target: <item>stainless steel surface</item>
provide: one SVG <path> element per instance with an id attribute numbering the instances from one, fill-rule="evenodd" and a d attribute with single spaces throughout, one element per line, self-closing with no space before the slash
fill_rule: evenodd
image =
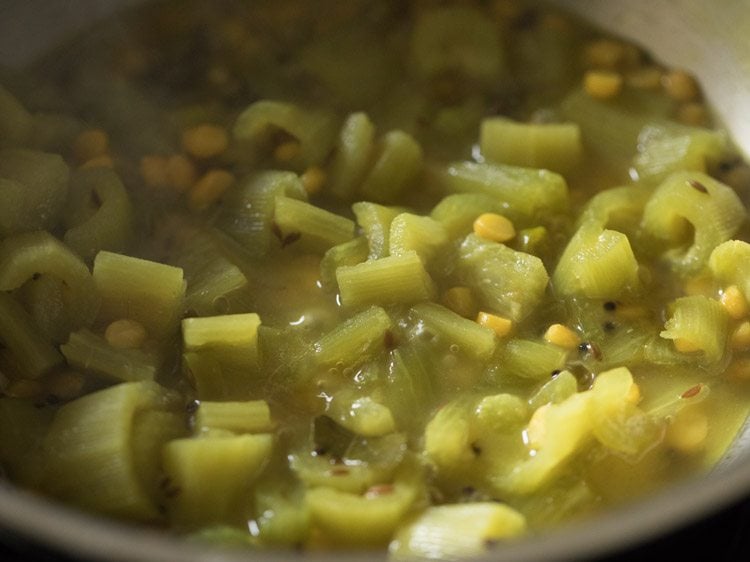
<path id="1" fill-rule="evenodd" d="M 557 0 L 560 4 L 644 45 L 664 61 L 693 71 L 702 81 L 708 97 L 746 154 L 750 154 L 750 72 L 750 11 L 744 0 L 701 2 L 690 0 L 673 0 L 616 2 L 604 0 Z M 649 538 L 706 515 L 750 492 L 750 433 L 747 426 L 721 465 L 708 475 L 670 488 L 659 494 L 612 511 L 599 518 L 500 548 L 488 560 L 562 560 L 596 556 Z M 81 514 L 7 486 L 0 486 L 0 525 L 21 535 L 77 555 L 98 560 L 213 562 L 289 559 L 289 553 L 265 553 L 261 555 L 201 549 L 162 534 Z M 22 64 L 31 60 L 50 45 L 90 22 L 112 13 L 116 7 L 142 0 L 0 0 L 0 64 Z M 383 553 L 308 554 L 307 559 L 379 560 L 384 558 Z"/>

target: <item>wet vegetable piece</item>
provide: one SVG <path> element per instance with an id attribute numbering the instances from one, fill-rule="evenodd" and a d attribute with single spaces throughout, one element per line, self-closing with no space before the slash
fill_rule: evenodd
<path id="1" fill-rule="evenodd" d="M 24 71 L 0 73 L 0 465 L 8 480 L 79 508 L 150 525 L 199 541 L 238 547 L 303 549 L 378 548 L 394 559 L 470 557 L 501 547 L 506 541 L 598 513 L 710 468 L 720 460 L 750 410 L 750 240 L 745 202 L 750 190 L 750 171 L 711 116 L 696 80 L 682 69 L 664 67 L 642 50 L 546 7 L 519 1 L 223 0 L 209 4 L 192 0 L 149 3 L 104 24 Z"/>

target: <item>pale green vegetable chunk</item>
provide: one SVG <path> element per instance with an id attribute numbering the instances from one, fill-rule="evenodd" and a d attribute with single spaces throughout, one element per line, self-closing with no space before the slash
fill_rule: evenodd
<path id="1" fill-rule="evenodd" d="M 235 122 L 233 130 L 234 137 L 242 143 L 246 143 L 254 150 L 258 150 L 267 140 L 267 136 L 275 131 L 280 131 L 300 143 L 300 152 L 290 163 L 296 170 L 321 163 L 330 152 L 335 134 L 335 122 L 332 116 L 324 112 L 305 109 L 290 103 L 267 100 L 260 100 L 250 105 L 240 114 Z"/>
<path id="2" fill-rule="evenodd" d="M 270 457 L 274 438 L 268 434 L 222 435 L 205 437 L 177 439 L 169 442 L 162 448 L 162 459 L 164 470 L 173 489 L 177 490 L 168 503 L 167 509 L 174 520 L 186 526 L 203 526 L 209 523 L 232 523 L 243 517 L 243 500 Z"/>
<path id="3" fill-rule="evenodd" d="M 160 460 L 162 446 L 171 440 L 185 436 L 187 432 L 184 413 L 176 402 L 175 397 L 169 394 L 158 407 L 146 409 L 139 411 L 133 420 L 132 431 L 132 446 L 135 469 L 149 496 L 160 502 L 164 496 L 164 490 L 160 487 L 163 483 L 163 474 Z"/>
<path id="4" fill-rule="evenodd" d="M 640 458 L 651 449 L 660 443 L 664 435 L 664 423 L 642 411 L 637 405 L 640 395 L 629 369 L 621 367 L 598 374 L 593 385 L 594 402 L 592 414 L 593 434 L 598 441 L 609 449 L 634 461 Z"/>
<path id="5" fill-rule="evenodd" d="M 363 306 L 373 304 L 407 304 L 429 299 L 434 293 L 434 285 L 421 260 L 417 253 L 412 251 L 399 256 L 392 256 L 368 261 L 352 266 L 342 266 L 335 271 L 342 304 L 348 307 Z"/>
<path id="6" fill-rule="evenodd" d="M 549 278 L 543 263 L 538 257 L 516 251 L 502 244 L 485 240 L 471 233 L 465 238 L 460 247 L 457 264 L 458 275 L 465 284 L 475 290 L 483 306 L 489 310 L 516 321 L 520 321 L 532 313 L 543 299 L 548 284 Z"/>
<path id="7" fill-rule="evenodd" d="M 529 408 L 526 402 L 514 394 L 501 393 L 481 398 L 474 411 L 475 424 L 491 435 L 496 432 L 505 431 L 519 426 L 528 420 Z"/>
<path id="8" fill-rule="evenodd" d="M 94 280 L 85 263 L 65 245 L 46 231 L 40 231 L 20 234 L 6 238 L 0 242 L 0 291 L 15 290 L 38 275 L 47 275 L 57 278 L 65 284 L 65 289 L 61 295 L 67 317 L 72 327 L 81 327 L 90 325 L 96 316 L 100 305 L 100 296 Z"/>
<path id="9" fill-rule="evenodd" d="M 485 118 L 481 123 L 479 143 L 482 155 L 491 162 L 531 168 L 542 168 L 565 174 L 576 168 L 583 155 L 580 128 L 574 123 L 551 123 L 547 124 L 521 123 L 500 117 Z"/>
<path id="10" fill-rule="evenodd" d="M 244 313 L 207 317 L 182 319 L 182 329 L 185 361 L 189 367 L 200 399 L 205 400 L 232 399 L 245 398 L 251 383 L 258 375 L 260 364 L 260 357 L 258 341 L 258 330 L 261 324 L 260 317 L 254 313 Z"/>
<path id="11" fill-rule="evenodd" d="M 338 289 L 336 278 L 336 270 L 342 266 L 352 266 L 363 262 L 368 258 L 369 250 L 369 245 L 366 236 L 357 236 L 351 240 L 335 246 L 326 251 L 320 263 L 321 275 L 321 283 L 324 289 L 332 292 Z"/>
<path id="12" fill-rule="evenodd" d="M 747 216 L 745 207 L 733 189 L 706 175 L 698 172 L 676 172 L 663 181 L 652 195 L 645 207 L 641 224 L 643 231 L 663 249 L 663 257 L 674 267 L 683 272 L 695 272 L 705 265 L 713 249 L 733 236 Z"/>
<path id="13" fill-rule="evenodd" d="M 421 147 L 411 135 L 399 130 L 394 130 L 384 135 L 377 150 L 378 154 L 369 172 L 360 187 L 360 193 L 364 198 L 378 202 L 390 202 L 398 198 L 410 185 L 421 171 L 423 163 L 423 153 Z"/>
<path id="14" fill-rule="evenodd" d="M 0 358 L 5 360 L 13 370 L 31 379 L 40 377 L 62 362 L 63 358 L 53 344 L 38 333 L 32 319 L 20 303 L 15 300 L 11 295 L 0 291 L 0 342 L 5 349 L 0 349 Z"/>
<path id="15" fill-rule="evenodd" d="M 746 299 L 750 299 L 750 244 L 740 240 L 730 240 L 717 246 L 711 253 L 708 264 L 711 271 L 716 278 L 726 286 L 734 284 L 741 289 Z"/>
<path id="16" fill-rule="evenodd" d="M 565 349 L 539 341 L 520 339 L 513 339 L 507 342 L 502 354 L 501 368 L 506 372 L 518 377 L 536 380 L 543 380 L 550 376 L 553 372 L 559 370 L 563 367 L 568 353 Z"/>
<path id="17" fill-rule="evenodd" d="M 366 546 L 386 545 L 401 522 L 421 493 L 421 472 L 415 462 L 406 460 L 393 482 L 374 486 L 362 495 L 341 491 L 327 487 L 317 487 L 309 490 L 306 495 L 305 502 L 310 512 L 312 524 L 320 529 L 325 536 L 335 540 L 338 544 L 361 547 Z"/>
<path id="18" fill-rule="evenodd" d="M 425 346 L 400 346 L 392 351 L 388 368 L 386 391 L 387 403 L 391 406 L 392 412 L 399 428 L 412 431 L 421 430 L 424 426 L 425 420 L 418 416 L 414 416 L 414 404 L 418 403 L 429 409 L 435 404 L 437 393 L 438 374 L 431 366 L 432 351 Z"/>
<path id="19" fill-rule="evenodd" d="M 367 437 L 377 437 L 389 434 L 396 430 L 396 424 L 391 410 L 387 406 L 376 401 L 368 396 L 364 396 L 352 399 L 345 391 L 333 397 L 329 407 L 329 416 L 333 417 L 340 425 L 355 434 Z"/>
<path id="20" fill-rule="evenodd" d="M 418 16 L 413 33 L 410 53 L 412 65 L 418 74 L 428 77 L 451 71 L 470 79 L 485 81 L 497 79 L 504 71 L 505 63 L 500 34 L 497 27 L 479 11 L 469 6 L 447 6 L 422 11 Z"/>
<path id="21" fill-rule="evenodd" d="M 478 193 L 491 196 L 504 207 L 502 213 L 514 222 L 524 226 L 531 226 L 552 218 L 557 214 L 566 212 L 569 205 L 569 198 L 567 185 L 563 177 L 553 172 L 500 164 L 465 162 L 451 164 L 437 172 L 437 180 L 448 193 Z"/>
<path id="22" fill-rule="evenodd" d="M 564 370 L 547 382 L 542 385 L 528 400 L 528 404 L 534 411 L 545 404 L 550 403 L 559 403 L 576 393 L 578 388 L 578 384 L 576 378 L 570 371 Z"/>
<path id="23" fill-rule="evenodd" d="M 78 327 L 75 318 L 70 318 L 63 299 L 67 289 L 63 280 L 50 275 L 39 275 L 23 285 L 15 295 L 32 318 L 35 328 L 43 337 L 48 339 L 55 344 L 60 344 L 67 340 L 69 334 Z"/>
<path id="24" fill-rule="evenodd" d="M 275 198 L 274 220 L 281 234 L 282 246 L 291 245 L 302 248 L 308 251 L 322 253 L 334 246 L 351 240 L 354 236 L 355 225 L 352 220 L 297 199 L 281 196 Z"/>
<path id="25" fill-rule="evenodd" d="M 404 434 L 393 433 L 380 437 L 371 437 L 354 441 L 352 446 L 347 449 L 346 456 L 350 461 L 344 470 L 332 470 L 330 455 L 319 455 L 312 451 L 292 452 L 289 459 L 290 467 L 298 478 L 308 489 L 319 488 L 329 488 L 359 496 L 365 494 L 369 488 L 387 482 L 392 482 L 398 466 L 404 459 L 406 452 Z M 307 508 L 302 502 L 302 510 Z"/>
<path id="26" fill-rule="evenodd" d="M 161 358 L 153 353 L 148 353 L 140 349 L 119 349 L 112 346 L 102 337 L 86 329 L 82 329 L 71 333 L 67 342 L 59 347 L 69 365 L 84 371 L 88 371 L 118 382 L 129 382 L 154 379 L 161 366 Z"/>
<path id="27" fill-rule="evenodd" d="M 443 225 L 450 239 L 461 237 L 469 234 L 472 230 L 473 223 L 480 214 L 491 212 L 499 214 L 503 214 L 507 209 L 507 204 L 490 195 L 482 193 L 458 193 L 444 197 L 432 210 L 430 216 Z"/>
<path id="28" fill-rule="evenodd" d="M 727 338 L 729 317 L 723 306 L 715 300 L 700 295 L 678 298 L 669 307 L 670 316 L 665 325 L 665 329 L 660 334 L 662 338 L 673 340 L 674 344 L 678 351 L 683 351 L 687 353 L 698 353 L 709 363 L 721 360 L 724 354 Z"/>
<path id="29" fill-rule="evenodd" d="M 142 481 L 141 475 L 148 472 L 156 474 L 138 467 L 138 463 L 158 463 L 157 457 L 135 458 L 137 448 L 133 431 L 134 421 L 142 411 L 162 409 L 169 403 L 168 392 L 151 381 L 122 384 L 84 396 L 65 405 L 56 413 L 45 441 L 47 472 L 44 483 L 45 490 L 78 506 L 115 516 L 124 516 L 140 520 L 153 520 L 159 517 L 155 498 L 148 493 L 155 483 Z"/>
<path id="30" fill-rule="evenodd" d="M 431 506 L 398 530 L 389 547 L 389 553 L 395 560 L 429 559 L 446 560 L 463 559 L 488 554 L 490 544 L 522 535 L 526 529 L 526 521 L 523 515 L 505 504 L 490 502 L 477 502 L 453 505 Z"/>
<path id="31" fill-rule="evenodd" d="M 259 315 L 254 313 L 239 314 L 197 318 L 186 318 L 182 320 L 183 342 L 186 350 L 195 351 L 215 346 L 226 347 L 240 347 L 251 357 L 256 361 L 258 355 L 257 332 L 261 322 Z"/>
<path id="32" fill-rule="evenodd" d="M 292 546 L 301 544 L 309 537 L 310 525 L 310 514 L 304 502 L 304 490 L 302 486 L 293 484 L 292 486 L 282 478 L 263 479 L 257 484 L 254 492 L 255 496 L 256 519 L 259 529 L 258 537 L 266 544 L 277 546 Z M 251 535 L 243 534 L 247 538 Z"/>
<path id="33" fill-rule="evenodd" d="M 424 450 L 427 457 L 440 473 L 449 476 L 460 474 L 473 462 L 474 456 L 471 446 L 473 435 L 472 421 L 473 417 L 474 401 L 466 399 L 458 399 L 448 403 L 438 410 L 426 426 L 424 437 Z"/>
<path id="34" fill-rule="evenodd" d="M 187 240 L 172 264 L 182 269 L 186 285 L 184 307 L 186 311 L 191 311 L 199 316 L 209 316 L 220 313 L 233 312 L 233 297 L 239 295 L 248 284 L 248 280 L 244 273 L 230 258 L 229 244 L 233 242 L 217 231 L 198 231 Z"/>
<path id="35" fill-rule="evenodd" d="M 365 113 L 360 112 L 349 115 L 342 127 L 330 170 L 327 190 L 338 197 L 343 198 L 351 198 L 359 187 L 368 171 L 372 155 L 375 149 L 375 127 Z"/>
<path id="36" fill-rule="evenodd" d="M 440 223 L 429 217 L 416 215 L 411 213 L 401 213 L 391 221 L 389 239 L 389 254 L 393 256 L 403 255 L 414 250 L 425 264 L 429 263 L 435 256 L 448 242 L 448 238 L 446 230 Z"/>
<path id="37" fill-rule="evenodd" d="M 685 126 L 674 123 L 665 122 L 648 125 L 641 130 L 638 139 L 638 152 L 633 163 L 640 179 L 657 182 L 666 178 L 670 173 L 678 171 L 688 171 L 707 172 L 708 166 L 716 164 L 727 152 L 728 144 L 725 132 L 702 128 Z"/>
<path id="38" fill-rule="evenodd" d="M 615 230 L 624 234 L 631 238 L 639 232 L 641 217 L 645 206 L 653 190 L 646 186 L 634 185 L 627 185 L 603 190 L 593 196 L 586 204 L 581 212 L 577 223 L 579 227 L 587 223 L 594 223 L 605 229 Z"/>
<path id="39" fill-rule="evenodd" d="M 356 218 L 357 223 L 362 230 L 368 242 L 370 259 L 376 259 L 385 257 L 389 254 L 391 224 L 394 218 L 404 211 L 399 208 L 380 205 L 376 203 L 366 202 L 357 202 L 352 205 L 352 210 Z"/>
<path id="40" fill-rule="evenodd" d="M 274 428 L 268 404 L 265 400 L 214 402 L 205 400 L 200 402 L 195 417 L 195 433 L 199 434 L 217 429 L 231 431 L 235 433 L 258 433 L 269 432 Z"/>
<path id="41" fill-rule="evenodd" d="M 381 307 L 374 306 L 341 323 L 331 331 L 324 335 L 313 345 L 316 361 L 320 364 L 335 364 L 339 362 L 350 364 L 360 361 L 362 358 L 381 350 L 384 345 L 385 335 L 392 325 L 390 317 Z"/>
<path id="42" fill-rule="evenodd" d="M 307 195 L 299 177 L 292 172 L 274 171 L 262 171 L 251 175 L 236 184 L 224 198 L 222 211 L 217 222 L 219 227 L 243 245 L 244 250 L 254 257 L 266 256 L 274 241 L 272 227 L 276 197 L 283 196 L 306 200 Z"/>
<path id="43" fill-rule="evenodd" d="M 185 287 L 182 269 L 151 261 L 109 252 L 101 251 L 94 260 L 93 277 L 98 291 L 102 298 L 99 320 L 112 321 L 124 318 L 135 320 L 144 325 L 151 336 L 158 338 L 171 335 L 178 328 L 183 306 Z"/>
<path id="44" fill-rule="evenodd" d="M 410 313 L 411 318 L 427 331 L 433 333 L 443 340 L 444 345 L 457 345 L 460 351 L 467 354 L 484 360 L 489 359 L 496 347 L 496 337 L 492 330 L 473 321 L 462 317 L 449 309 L 438 304 L 429 302 L 418 304 L 411 308 Z"/>
<path id="45" fill-rule="evenodd" d="M 561 102 L 562 115 L 566 120 L 577 123 L 581 130 L 584 147 L 603 162 L 626 164 L 630 162 L 636 151 L 638 136 L 643 127 L 658 120 L 664 120 L 671 110 L 672 100 L 665 96 L 657 96 L 652 93 L 628 89 L 613 99 L 602 100 L 594 98 L 582 89 L 576 89 Z"/>
<path id="46" fill-rule="evenodd" d="M 44 229 L 49 229 L 55 226 L 63 211 L 66 201 L 70 169 L 61 156 L 34 150 L 9 148 L 0 150 L 0 235 Z"/>
<path id="47" fill-rule="evenodd" d="M 512 466 L 510 471 L 490 475 L 491 483 L 501 492 L 511 492 L 519 494 L 531 494 L 550 481 L 564 465 L 585 443 L 589 439 L 591 431 L 591 416 L 593 395 L 589 392 L 575 394 L 560 403 L 544 405 L 535 411 L 527 428 L 528 450 L 534 454 Z"/>
<path id="48" fill-rule="evenodd" d="M 583 224 L 570 240 L 559 261 L 552 278 L 553 286 L 558 293 L 565 295 L 581 295 L 591 298 L 611 299 L 621 297 L 624 293 L 637 291 L 640 286 L 638 274 L 639 265 L 636 259 L 627 236 L 614 230 L 604 230 L 593 222 Z"/>
<path id="49" fill-rule="evenodd" d="M 106 168 L 81 169 L 72 176 L 70 184 L 70 192 L 66 208 L 65 223 L 68 229 L 64 237 L 65 243 L 80 255 L 90 264 L 101 249 L 116 252 L 124 252 L 132 240 L 133 211 L 128 192 L 116 173 Z"/>

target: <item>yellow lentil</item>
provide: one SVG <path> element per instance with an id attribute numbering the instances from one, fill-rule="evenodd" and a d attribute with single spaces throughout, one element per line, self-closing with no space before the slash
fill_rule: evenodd
<path id="1" fill-rule="evenodd" d="M 137 321 L 129 319 L 121 319 L 112 322 L 107 327 L 105 331 L 105 340 L 113 347 L 119 349 L 136 349 L 141 347 L 146 340 L 147 334 L 145 327 Z"/>
<path id="2" fill-rule="evenodd" d="M 498 337 L 504 337 L 508 335 L 512 328 L 512 321 L 504 317 L 485 312 L 479 312 L 476 321 L 481 325 L 493 330 Z"/>
<path id="3" fill-rule="evenodd" d="M 19 379 L 11 382 L 5 390 L 6 395 L 14 398 L 27 399 L 34 398 L 40 395 L 43 389 L 41 384 L 38 380 L 24 379 Z"/>
<path id="4" fill-rule="evenodd" d="M 50 376 L 46 382 L 46 389 L 54 396 L 63 400 L 68 400 L 77 397 L 83 392 L 85 381 L 83 376 L 79 373 L 72 371 L 63 371 Z"/>
<path id="5" fill-rule="evenodd" d="M 526 434 L 528 439 L 529 445 L 533 447 L 541 444 L 544 440 L 546 432 L 546 419 L 550 404 L 546 404 L 539 407 L 532 415 L 526 430 Z"/>
<path id="6" fill-rule="evenodd" d="M 705 105 L 699 102 L 688 102 L 681 105 L 680 106 L 677 111 L 677 119 L 684 124 L 692 126 L 706 126 L 709 121 L 709 114 Z"/>
<path id="7" fill-rule="evenodd" d="M 750 380 L 750 358 L 739 358 L 732 361 L 725 372 L 724 376 L 730 380 L 737 381 L 742 381 L 742 382 Z"/>
<path id="8" fill-rule="evenodd" d="M 610 99 L 617 96 L 621 92 L 623 85 L 623 78 L 621 74 L 610 71 L 588 71 L 584 76 L 584 89 L 589 96 L 598 99 Z"/>
<path id="9" fill-rule="evenodd" d="M 225 129 L 217 125 L 203 124 L 185 130 L 182 135 L 182 146 L 186 153 L 197 159 L 205 159 L 214 157 L 223 153 L 227 148 L 229 144 L 229 138 Z"/>
<path id="10" fill-rule="evenodd" d="M 497 242 L 505 242 L 514 238 L 516 233 L 513 223 L 504 216 L 494 213 L 485 213 L 476 218 L 473 224 L 473 231 L 479 237 Z"/>
<path id="11" fill-rule="evenodd" d="M 581 339 L 573 330 L 562 324 L 557 323 L 550 325 L 544 335 L 545 341 L 554 345 L 567 349 L 573 349 L 577 347 L 581 344 Z"/>
<path id="12" fill-rule="evenodd" d="M 218 200 L 235 181 L 235 177 L 230 172 L 220 169 L 215 169 L 207 172 L 196 182 L 191 189 L 188 196 L 188 204 L 191 209 L 197 211 L 203 210 Z"/>
<path id="13" fill-rule="evenodd" d="M 677 101 L 684 102 L 692 101 L 698 98 L 700 92 L 697 84 L 694 78 L 688 73 L 682 70 L 673 70 L 662 76 L 662 84 L 665 91 L 670 97 Z"/>
<path id="14" fill-rule="evenodd" d="M 655 66 L 641 66 L 627 73 L 625 77 L 625 81 L 628 86 L 633 88 L 645 90 L 656 90 L 661 86 L 662 76 L 662 70 Z"/>
<path id="15" fill-rule="evenodd" d="M 642 396 L 639 387 L 634 381 L 629 388 L 625 398 L 627 402 L 635 405 L 640 401 Z"/>
<path id="16" fill-rule="evenodd" d="M 106 155 L 109 149 L 109 138 L 106 132 L 100 129 L 89 129 L 81 132 L 75 139 L 73 145 L 73 154 L 75 158 L 79 163 L 83 163 L 100 156 Z"/>
<path id="17" fill-rule="evenodd" d="M 289 162 L 298 156 L 301 150 L 300 143 L 295 140 L 292 140 L 283 142 L 276 146 L 273 153 L 274 159 L 279 162 Z"/>
<path id="18" fill-rule="evenodd" d="M 584 53 L 586 64 L 592 67 L 600 68 L 613 69 L 619 64 L 625 55 L 624 46 L 620 42 L 608 39 L 602 39 L 591 42 L 586 48 Z"/>
<path id="19" fill-rule="evenodd" d="M 166 166 L 167 184 L 178 191 L 184 191 L 190 188 L 197 180 L 197 172 L 195 166 L 191 160 L 185 156 L 180 154 L 174 155 L 167 159 Z"/>
<path id="20" fill-rule="evenodd" d="M 156 188 L 162 188 L 168 185 L 167 164 L 167 158 L 159 155 L 147 155 L 142 157 L 140 164 L 140 172 L 145 184 L 149 187 Z"/>
<path id="21" fill-rule="evenodd" d="M 731 318 L 738 320 L 747 317 L 750 310 L 747 300 L 741 290 L 736 285 L 732 285 L 724 289 L 720 297 L 720 301 Z"/>
<path id="22" fill-rule="evenodd" d="M 476 316 L 477 312 L 477 302 L 470 288 L 463 286 L 456 286 L 450 288 L 444 292 L 441 298 L 441 302 L 449 309 L 463 317 L 468 318 L 472 318 Z"/>
<path id="23" fill-rule="evenodd" d="M 750 321 L 745 320 L 735 327 L 730 338 L 730 344 L 732 349 L 736 351 L 744 351 L 750 349 Z"/>
<path id="24" fill-rule="evenodd" d="M 672 448 L 684 454 L 693 454 L 698 452 L 703 449 L 708 432 L 708 419 L 705 413 L 700 410 L 692 408 L 685 408 L 676 414 L 672 422 L 668 427 L 666 432 L 665 439 L 666 443 Z"/>
<path id="25" fill-rule="evenodd" d="M 315 195 L 321 191 L 326 180 L 326 174 L 319 166 L 312 166 L 303 173 L 300 178 L 305 189 L 309 195 Z"/>

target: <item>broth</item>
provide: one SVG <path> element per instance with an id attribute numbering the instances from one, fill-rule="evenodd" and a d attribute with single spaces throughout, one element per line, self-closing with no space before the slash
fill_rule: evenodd
<path id="1" fill-rule="evenodd" d="M 500 541 L 538 532 L 633 499 L 718 463 L 748 414 L 750 367 L 750 252 L 745 205 L 750 173 L 709 111 L 692 76 L 660 65 L 637 47 L 604 35 L 546 6 L 513 2 L 349 2 L 287 0 L 283 2 L 155 2 L 100 25 L 23 73 L 4 73 L 0 99 L 0 460 L 9 480 L 81 508 L 222 544 L 299 548 L 388 547 L 393 557 L 460 557 L 480 554 Z"/>

